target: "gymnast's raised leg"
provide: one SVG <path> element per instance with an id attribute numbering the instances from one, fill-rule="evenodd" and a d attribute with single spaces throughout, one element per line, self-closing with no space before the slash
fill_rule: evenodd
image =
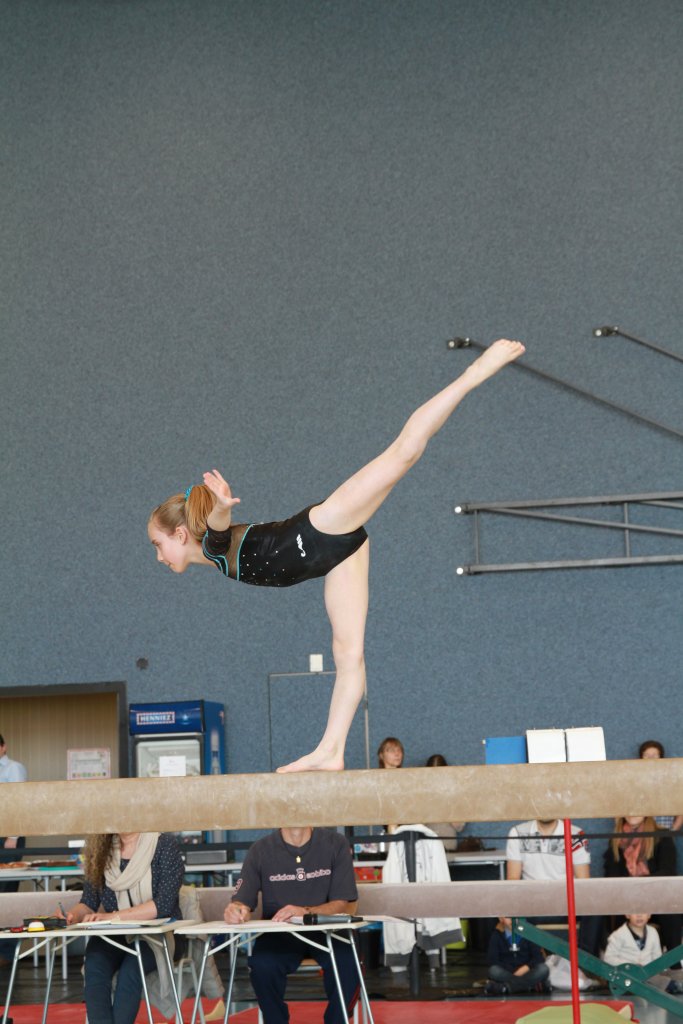
<path id="1" fill-rule="evenodd" d="M 310 510 L 310 521 L 315 528 L 326 534 L 347 534 L 366 523 L 383 502 L 395 485 L 420 458 L 428 442 L 438 431 L 467 394 L 524 352 L 524 346 L 520 342 L 501 339 L 492 345 L 457 379 L 414 412 L 410 417 L 394 442 L 383 452 L 346 481 L 321 504 Z M 332 644 L 337 674 L 326 730 L 316 750 L 277 771 L 335 770 L 343 768 L 344 745 L 356 710 L 365 690 L 364 635 L 368 601 L 368 579 L 369 547 L 367 542 L 352 555 L 325 576 L 325 601 L 332 628 Z"/>

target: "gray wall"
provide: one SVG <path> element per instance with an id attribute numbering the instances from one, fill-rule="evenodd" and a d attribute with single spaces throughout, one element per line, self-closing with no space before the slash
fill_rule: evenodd
<path id="1" fill-rule="evenodd" d="M 131 701 L 203 696 L 226 703 L 230 771 L 267 770 L 267 674 L 307 670 L 309 653 L 322 651 L 331 667 L 321 582 L 278 593 L 238 586 L 199 568 L 179 579 L 156 565 L 144 531 L 149 508 L 216 464 L 231 481 L 245 519 L 280 519 L 325 494 L 391 440 L 412 408 L 462 370 L 472 355 L 445 349 L 451 335 L 524 338 L 530 363 L 683 429 L 682 367 L 621 340 L 593 341 L 590 327 L 610 321 L 683 353 L 680 330 L 681 7 L 667 0 L 415 2 L 233 2 L 229 0 L 3 0 L 2 282 L 3 593 L 1 685 L 127 679 Z M 453 516 L 454 503 L 680 489 L 681 442 L 512 368 L 467 401 L 372 522 L 371 606 L 367 641 L 372 749 L 387 732 L 403 738 L 411 765 L 438 749 L 456 764 L 482 761 L 481 738 L 543 726 L 604 725 L 609 757 L 629 757 L 645 735 L 658 736 L 680 756 L 681 567 L 456 578 L 455 565 L 472 559 L 471 521 Z M 618 538 L 539 527 L 520 530 L 506 521 L 486 526 L 487 559 L 621 553 Z M 281 709 L 280 732 L 295 724 L 316 741 L 324 717 L 303 699 Z"/>

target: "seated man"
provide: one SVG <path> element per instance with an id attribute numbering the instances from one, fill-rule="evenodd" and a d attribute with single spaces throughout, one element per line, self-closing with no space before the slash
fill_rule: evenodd
<path id="1" fill-rule="evenodd" d="M 233 898 L 223 914 L 227 923 L 246 923 L 250 918 L 260 891 L 264 918 L 284 922 L 308 913 L 349 914 L 354 912 L 358 896 L 350 848 L 344 836 L 331 829 L 282 828 L 257 841 L 247 853 Z M 347 943 L 334 940 L 335 957 L 346 1007 L 340 1007 L 330 955 L 303 942 L 293 934 L 275 933 L 260 935 L 255 941 L 249 963 L 252 984 L 266 1024 L 288 1024 L 289 1012 L 284 998 L 288 974 L 295 972 L 304 958 L 314 958 L 322 968 L 328 1003 L 324 1017 L 325 1024 L 346 1024 L 357 995 L 358 981 L 353 952 Z M 310 938 L 325 945 L 323 933 L 308 932 Z"/>
<path id="2" fill-rule="evenodd" d="M 564 828 L 562 820 L 530 820 L 513 827 L 509 832 L 506 850 L 508 880 L 535 880 L 549 881 L 566 880 L 565 859 Z M 579 826 L 571 825 L 574 878 L 580 879 L 590 877 L 590 855 L 586 838 Z M 585 916 L 580 919 L 579 947 L 598 957 L 602 930 L 602 917 Z M 538 923 L 557 919 L 533 919 Z"/>

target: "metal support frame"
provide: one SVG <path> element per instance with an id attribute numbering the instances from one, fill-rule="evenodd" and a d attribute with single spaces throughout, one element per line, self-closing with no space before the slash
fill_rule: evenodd
<path id="1" fill-rule="evenodd" d="M 565 498 L 508 502 L 478 503 L 465 503 L 454 506 L 455 514 L 471 514 L 473 518 L 473 530 L 474 562 L 468 565 L 459 565 L 456 570 L 457 575 L 471 575 L 492 572 L 556 569 L 594 568 L 609 568 L 683 563 L 683 553 L 665 555 L 633 556 L 631 546 L 633 535 L 650 535 L 683 539 L 683 529 L 638 524 L 633 522 L 630 515 L 630 507 L 634 505 L 655 507 L 683 511 L 683 492 L 657 492 L 651 493 L 580 498 Z M 554 522 L 568 525 L 622 531 L 624 544 L 624 557 L 517 562 L 489 564 L 481 563 L 481 517 L 483 513 Z M 606 520 L 550 511 L 550 509 L 586 507 L 621 506 L 621 520 L 615 519 Z"/>
<path id="2" fill-rule="evenodd" d="M 582 397 L 627 416 L 641 423 L 674 437 L 683 439 L 683 430 L 669 426 L 635 411 L 627 407 L 597 395 L 568 381 L 532 366 L 527 360 L 512 364 L 513 368 L 526 372 L 557 385 Z M 449 349 L 473 348 L 482 351 L 486 351 L 487 346 L 468 337 L 458 337 L 447 340 L 446 344 Z"/>
<path id="3" fill-rule="evenodd" d="M 593 329 L 592 333 L 594 337 L 598 338 L 618 336 L 627 339 L 648 349 L 678 362 L 683 363 L 683 356 L 668 349 L 645 340 L 625 331 L 617 326 L 601 326 Z"/>
<path id="4" fill-rule="evenodd" d="M 612 966 L 584 950 L 578 949 L 578 962 L 580 967 L 589 973 L 607 981 L 614 996 L 637 995 L 666 1010 L 674 1016 L 683 1018 L 683 1004 L 681 1000 L 658 989 L 648 983 L 649 979 L 680 960 L 683 955 L 683 945 L 679 945 L 644 967 L 627 964 Z M 523 918 L 512 918 L 512 930 L 542 948 L 569 959 L 569 943 L 555 935 L 532 924 Z"/>

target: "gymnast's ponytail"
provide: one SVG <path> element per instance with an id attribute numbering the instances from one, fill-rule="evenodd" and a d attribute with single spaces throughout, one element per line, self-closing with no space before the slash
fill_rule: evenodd
<path id="1" fill-rule="evenodd" d="M 186 526 L 191 536 L 200 543 L 207 529 L 207 519 L 214 506 L 215 499 L 210 490 L 204 485 L 193 485 L 184 493 L 175 494 L 153 510 L 150 516 L 150 520 L 163 531 L 171 536 L 179 526 Z"/>

